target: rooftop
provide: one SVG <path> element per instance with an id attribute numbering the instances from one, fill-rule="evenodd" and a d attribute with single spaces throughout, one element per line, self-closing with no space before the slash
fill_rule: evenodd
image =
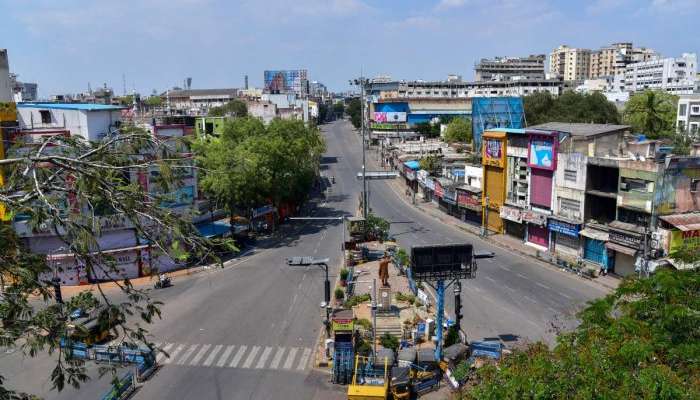
<path id="1" fill-rule="evenodd" d="M 96 111 L 115 111 L 125 109 L 126 107 L 121 106 L 87 103 L 18 103 L 17 108 L 39 108 L 46 109 L 69 110 Z"/>
<path id="2" fill-rule="evenodd" d="M 528 129 L 537 129 L 542 130 L 557 131 L 571 134 L 573 136 L 584 136 L 582 137 L 594 136 L 624 130 L 629 130 L 631 126 L 627 125 L 601 124 L 577 123 L 550 122 L 533 126 L 529 126 Z"/>
<path id="3" fill-rule="evenodd" d="M 200 89 L 178 90 L 171 90 L 167 92 L 162 93 L 161 96 L 179 97 L 200 96 L 219 96 L 224 95 L 237 96 L 239 93 L 239 89 L 233 88 L 222 88 L 220 89 Z"/>

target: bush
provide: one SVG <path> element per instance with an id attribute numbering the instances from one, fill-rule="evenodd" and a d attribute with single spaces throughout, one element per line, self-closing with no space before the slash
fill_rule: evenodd
<path id="1" fill-rule="evenodd" d="M 388 348 L 393 350 L 395 351 L 398 349 L 399 345 L 399 340 L 395 337 L 389 333 L 388 332 L 383 335 L 382 335 L 380 339 L 380 343 L 384 348 Z"/>
<path id="2" fill-rule="evenodd" d="M 355 352 L 361 356 L 368 356 L 372 353 L 373 349 L 371 343 L 362 339 L 360 339 L 356 341 L 355 346 Z"/>
<path id="3" fill-rule="evenodd" d="M 397 301 L 400 301 L 407 302 L 410 304 L 414 304 L 416 300 L 415 296 L 412 294 L 406 294 L 402 293 L 398 292 L 400 293 L 396 293 L 395 297 Z"/>
<path id="4" fill-rule="evenodd" d="M 350 297 L 344 304 L 345 309 L 346 308 L 350 308 L 354 306 L 356 306 L 362 303 L 370 300 L 371 298 L 369 294 L 362 294 L 364 295 L 354 296 Z"/>
<path id="5" fill-rule="evenodd" d="M 349 270 L 345 268 L 342 268 L 339 274 L 340 280 L 347 281 L 347 279 L 349 275 Z"/>
<path id="6" fill-rule="evenodd" d="M 341 300 L 344 298 L 345 294 L 345 293 L 342 288 L 336 288 L 334 294 L 336 300 Z"/>
<path id="7" fill-rule="evenodd" d="M 365 329 L 365 330 L 370 331 L 372 330 L 372 324 L 368 319 L 364 319 L 364 318 L 356 321 L 356 323 Z"/>
<path id="8" fill-rule="evenodd" d="M 459 331 L 456 325 L 451 325 L 448 329 L 447 335 L 445 341 L 445 347 L 447 347 L 460 342 Z"/>

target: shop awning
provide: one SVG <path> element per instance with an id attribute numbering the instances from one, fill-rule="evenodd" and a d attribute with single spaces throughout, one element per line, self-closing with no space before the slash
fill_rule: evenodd
<path id="1" fill-rule="evenodd" d="M 107 250 L 102 250 L 100 254 L 106 255 L 134 251 L 144 249 L 150 246 L 146 244 L 142 245 L 111 249 Z M 68 258 L 73 258 L 77 255 L 74 253 L 60 253 L 58 254 L 47 254 L 46 257 L 48 261 L 60 260 Z M 91 256 L 99 255 L 100 252 L 92 252 L 88 254 Z"/>
<path id="2" fill-rule="evenodd" d="M 196 225 L 197 229 L 202 236 L 209 238 L 224 236 L 230 233 L 231 228 L 230 223 L 223 221 L 215 221 L 213 222 L 201 223 Z"/>
<path id="3" fill-rule="evenodd" d="M 672 225 L 682 231 L 689 231 L 700 230 L 700 213 L 696 212 L 695 213 L 679 214 L 660 216 L 659 218 L 664 221 Z"/>
<path id="4" fill-rule="evenodd" d="M 597 240 L 602 241 L 608 241 L 609 239 L 609 234 L 606 232 L 601 231 L 590 228 L 585 228 L 579 232 L 580 235 L 586 237 Z"/>
<path id="5" fill-rule="evenodd" d="M 420 169 L 420 165 L 418 161 L 414 160 L 412 160 L 404 162 L 404 165 L 413 170 L 416 171 Z"/>
<path id="6" fill-rule="evenodd" d="M 606 242 L 608 243 L 605 243 L 606 248 L 631 256 L 635 256 L 637 250 L 635 249 L 620 245 L 616 243 L 610 242 Z"/>

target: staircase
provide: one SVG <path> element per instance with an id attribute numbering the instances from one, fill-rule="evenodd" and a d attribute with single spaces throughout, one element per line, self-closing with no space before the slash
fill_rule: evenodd
<path id="1" fill-rule="evenodd" d="M 383 317 L 377 316 L 376 323 L 376 332 L 378 337 L 380 337 L 386 333 L 389 333 L 394 336 L 400 339 L 402 338 L 402 323 L 399 317 Z"/>

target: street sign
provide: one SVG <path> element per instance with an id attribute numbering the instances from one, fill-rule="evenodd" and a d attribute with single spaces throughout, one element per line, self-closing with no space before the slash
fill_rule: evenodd
<path id="1" fill-rule="evenodd" d="M 470 244 L 447 244 L 441 245 L 414 246 L 411 250 L 411 269 L 415 280 L 422 280 L 435 281 L 445 279 L 465 279 L 473 277 L 475 270 L 473 259 L 473 246 Z"/>
<path id="2" fill-rule="evenodd" d="M 393 179 L 398 178 L 399 175 L 398 172 L 388 171 L 369 171 L 365 173 L 365 179 L 370 180 L 374 180 Z M 357 172 L 357 180 L 362 180 L 362 172 Z"/>

